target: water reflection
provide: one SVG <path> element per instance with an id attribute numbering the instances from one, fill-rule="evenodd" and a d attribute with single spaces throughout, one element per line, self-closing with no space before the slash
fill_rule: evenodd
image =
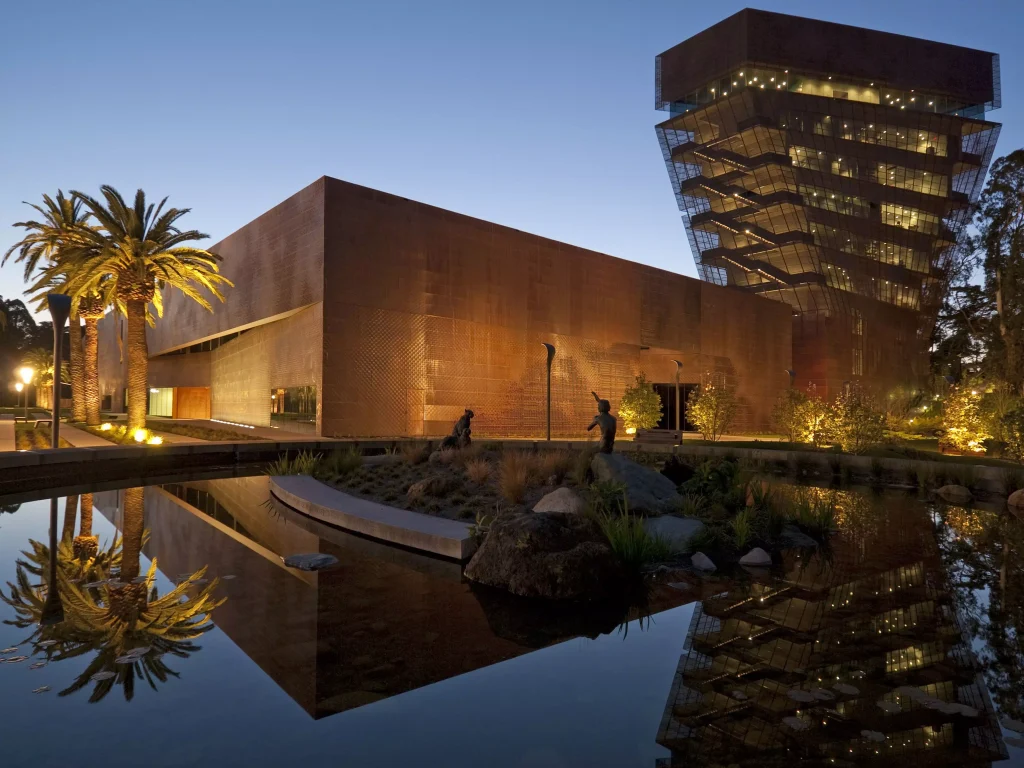
<path id="1" fill-rule="evenodd" d="M 951 763 L 986 766 L 1009 756 L 998 721 L 1001 715 L 1020 719 L 1022 694 L 1021 633 L 1024 604 L 1021 523 L 1005 514 L 948 507 L 930 510 L 916 499 L 895 495 L 862 496 L 845 505 L 839 532 L 826 555 L 788 557 L 780 570 L 704 585 L 705 595 L 694 613 L 657 739 L 673 753 L 662 765 L 773 765 L 799 760 L 820 764 L 894 764 L 920 758 L 928 765 Z"/>
<path id="2" fill-rule="evenodd" d="M 59 692 L 62 697 L 91 687 L 89 702 L 99 701 L 118 686 L 127 700 L 132 700 L 137 680 L 153 688 L 178 674 L 166 664 L 166 655 L 184 659 L 201 648 L 193 642 L 212 627 L 211 612 L 225 601 L 214 597 L 218 580 L 206 584 L 204 567 L 184 578 L 178 586 L 161 596 L 156 585 L 157 561 L 153 558 L 146 574 L 141 574 L 141 552 L 149 536 L 145 528 L 144 490 L 136 487 L 123 492 L 122 534 L 103 547 L 92 533 L 93 496 L 87 493 L 81 497 L 82 516 L 79 534 L 75 535 L 79 496 L 67 496 L 61 539 L 56 540 L 56 500 L 51 501 L 51 544 L 29 539 L 29 547 L 16 562 L 15 583 L 8 582 L 8 594 L 0 593 L 0 599 L 14 610 L 15 618 L 4 623 L 33 631 L 18 646 L 31 646 L 32 668 L 93 654 L 89 662 L 70 685 Z M 50 558 L 56 544 L 56 559 Z"/>

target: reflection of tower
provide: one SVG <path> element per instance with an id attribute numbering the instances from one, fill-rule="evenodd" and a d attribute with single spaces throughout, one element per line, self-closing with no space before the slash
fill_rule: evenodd
<path id="1" fill-rule="evenodd" d="M 888 506 L 889 518 L 868 534 L 843 532 L 830 556 L 787 560 L 784 576 L 736 584 L 702 602 L 695 611 L 658 734 L 658 742 L 673 752 L 661 766 L 720 764 L 767 765 L 797 762 L 825 765 L 895 764 L 919 757 L 931 764 L 984 765 L 1008 757 L 987 692 L 978 675 L 973 654 L 963 638 L 927 519 L 919 508 Z"/>

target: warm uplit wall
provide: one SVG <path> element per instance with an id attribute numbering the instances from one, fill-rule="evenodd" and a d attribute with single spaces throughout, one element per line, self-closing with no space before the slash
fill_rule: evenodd
<path id="1" fill-rule="evenodd" d="M 211 380 L 212 416 L 216 419 L 260 426 L 270 426 L 270 396 L 272 388 L 308 386 L 320 387 L 323 306 L 318 303 L 284 319 L 255 327 L 212 351 Z"/>
<path id="2" fill-rule="evenodd" d="M 595 411 L 592 389 L 612 402 L 613 412 L 624 389 L 641 370 L 654 382 L 673 382 L 676 358 L 684 363 L 682 382 L 696 382 L 708 371 L 736 387 L 741 403 L 736 429 L 767 429 L 770 410 L 790 364 L 791 324 L 789 307 L 762 299 L 328 178 L 326 182 L 325 281 L 330 288 L 324 307 L 324 387 L 322 399 L 322 430 L 325 435 L 440 435 L 448 432 L 465 407 L 475 410 L 474 431 L 480 437 L 541 437 L 545 427 L 545 341 L 557 347 L 552 374 L 552 430 L 555 437 L 587 437 L 586 428 Z"/>

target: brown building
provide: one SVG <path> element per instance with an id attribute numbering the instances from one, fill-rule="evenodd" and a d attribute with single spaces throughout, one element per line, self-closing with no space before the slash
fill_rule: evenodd
<path id="1" fill-rule="evenodd" d="M 767 430 L 769 413 L 791 365 L 790 311 L 784 305 L 330 178 L 323 177 L 211 248 L 224 257 L 223 271 L 236 285 L 212 314 L 169 290 L 163 319 L 149 332 L 151 413 L 315 432 L 327 436 L 435 436 L 447 433 L 466 407 L 475 410 L 475 437 L 544 437 L 546 342 L 557 348 L 552 367 L 552 434 L 562 438 L 583 438 L 595 408 L 591 390 L 610 400 L 614 411 L 625 387 L 642 371 L 657 385 L 667 408 L 674 408 L 675 359 L 680 361 L 683 388 L 710 376 L 736 389 L 741 404 L 736 430 Z M 123 408 L 125 375 L 119 339 L 124 321 L 110 315 L 101 322 L 101 390 L 107 408 Z M 672 426 L 674 412 L 666 414 L 665 426 Z"/>
<path id="2" fill-rule="evenodd" d="M 946 292 L 949 262 L 983 182 L 1001 126 L 985 120 L 986 111 L 1000 107 L 999 59 L 995 53 L 747 8 L 656 57 L 656 107 L 671 114 L 656 129 L 701 278 L 714 284 L 736 286 L 789 305 L 793 319 L 793 360 L 798 382 L 828 397 L 847 381 L 860 381 L 876 389 L 919 382 L 928 372 L 927 352 L 937 313 Z"/>

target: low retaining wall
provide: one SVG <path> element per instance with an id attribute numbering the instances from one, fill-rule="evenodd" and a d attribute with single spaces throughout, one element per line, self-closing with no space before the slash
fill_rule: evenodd
<path id="1" fill-rule="evenodd" d="M 308 476 L 275 476 L 270 478 L 270 491 L 277 499 L 297 511 L 321 522 L 392 544 L 461 561 L 469 560 L 476 548 L 476 539 L 471 536 L 469 524 L 394 507 L 349 495 Z"/>
<path id="2" fill-rule="evenodd" d="M 973 473 L 972 484 L 974 489 L 1003 495 L 1005 472 L 1013 467 L 995 467 L 973 464 L 912 459 L 881 458 L 848 454 L 837 454 L 815 451 L 801 451 L 777 449 L 762 449 L 707 445 L 684 445 L 663 448 L 651 445 L 635 445 L 634 450 L 651 453 L 673 453 L 691 456 L 731 456 L 769 463 L 784 464 L 791 468 L 795 465 L 813 466 L 831 475 L 830 460 L 837 459 L 860 477 L 870 477 L 874 463 L 881 464 L 889 479 L 903 481 L 909 471 L 937 474 L 956 475 L 968 472 Z"/>

